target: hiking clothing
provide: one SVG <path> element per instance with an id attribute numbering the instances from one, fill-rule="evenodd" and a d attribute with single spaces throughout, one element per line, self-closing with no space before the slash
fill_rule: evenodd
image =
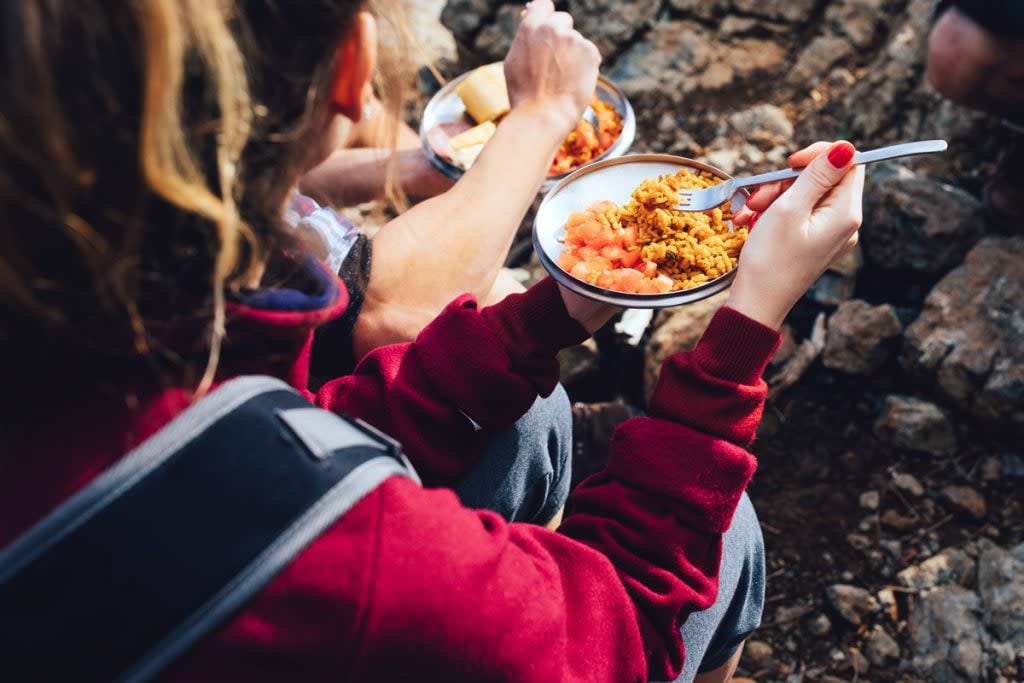
<path id="1" fill-rule="evenodd" d="M 632 419 L 617 430 L 607 469 L 583 482 L 573 495 L 573 511 L 557 534 L 535 525 L 509 524 L 494 512 L 465 509 L 450 489 L 419 487 L 415 482 L 397 477 L 383 483 L 312 543 L 231 621 L 178 660 L 160 678 L 169 681 L 407 680 L 413 677 L 527 681 L 675 679 L 685 663 L 681 625 L 694 612 L 710 608 L 717 595 L 723 536 L 756 465 L 746 447 L 753 440 L 767 391 L 761 376 L 780 339 L 776 332 L 726 307 L 717 313 L 694 351 L 670 357 L 663 368 L 646 417 Z M 329 381 L 315 394 L 307 390 L 313 327 L 336 320 L 348 299 L 338 278 L 310 262 L 293 284 L 238 295 L 229 307 L 229 321 L 217 381 L 255 372 L 281 377 L 319 406 L 361 418 L 401 442 L 426 486 L 452 486 L 475 468 L 488 443 L 558 385 L 557 350 L 581 342 L 588 334 L 567 315 L 556 284 L 548 278 L 527 292 L 481 310 L 471 296 L 459 297 L 413 343 L 384 347 L 366 355 L 353 374 Z M 190 404 L 195 376 L 150 378 L 128 359 L 78 357 L 74 347 L 25 351 L 42 354 L 10 363 L 12 382 L 2 398 L 5 452 L 18 455 L 0 463 L 0 543 L 7 543 Z M 194 340 L 173 348 L 200 369 L 207 317 L 181 321 L 195 329 L 177 337 Z"/>

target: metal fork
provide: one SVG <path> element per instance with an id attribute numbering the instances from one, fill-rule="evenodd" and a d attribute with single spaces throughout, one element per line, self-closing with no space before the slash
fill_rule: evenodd
<path id="1" fill-rule="evenodd" d="M 722 205 L 730 200 L 736 191 L 741 188 L 797 178 L 804 169 L 788 169 L 757 175 L 732 179 L 706 189 L 679 189 L 680 203 L 675 209 L 682 211 L 695 212 L 706 211 Z M 858 152 L 854 158 L 854 164 L 861 165 L 910 156 L 945 152 L 949 144 L 944 140 L 928 140 L 896 145 L 865 152 Z"/>

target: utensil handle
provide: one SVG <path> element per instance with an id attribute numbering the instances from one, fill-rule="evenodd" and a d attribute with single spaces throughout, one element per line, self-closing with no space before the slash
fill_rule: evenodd
<path id="1" fill-rule="evenodd" d="M 949 148 L 946 140 L 927 140 L 885 147 L 870 151 L 857 153 L 854 157 L 854 165 L 860 165 L 867 164 L 910 156 L 944 152 Z M 796 178 L 800 175 L 803 169 L 788 169 L 734 179 L 735 188 L 747 187 Z"/>

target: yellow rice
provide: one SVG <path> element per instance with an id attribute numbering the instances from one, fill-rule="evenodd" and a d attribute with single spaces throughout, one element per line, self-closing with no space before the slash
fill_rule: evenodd
<path id="1" fill-rule="evenodd" d="M 683 168 L 677 173 L 646 180 L 633 192 L 631 201 L 618 210 L 618 220 L 623 228 L 635 227 L 643 258 L 658 264 L 658 272 L 674 280 L 673 290 L 691 289 L 723 275 L 735 268 L 748 234 L 747 228 L 737 228 L 730 233 L 731 214 L 726 206 L 700 213 L 672 210 L 679 202 L 678 190 L 682 188 L 708 188 L 722 181 L 712 174 Z"/>

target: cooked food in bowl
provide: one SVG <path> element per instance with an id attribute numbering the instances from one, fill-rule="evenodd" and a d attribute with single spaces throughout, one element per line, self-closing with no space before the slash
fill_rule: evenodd
<path id="1" fill-rule="evenodd" d="M 470 168 L 496 130 L 496 123 L 511 109 L 502 64 L 496 63 L 481 67 L 472 72 L 454 89 L 467 114 L 460 119 L 438 124 L 426 131 L 426 140 L 435 153 L 464 171 Z M 595 96 L 591 103 L 595 121 L 582 120 L 561 145 L 548 172 L 549 176 L 562 175 L 600 157 L 612 147 L 623 132 L 623 116 L 614 105 Z"/>
<path id="2" fill-rule="evenodd" d="M 632 193 L 632 199 L 621 207 L 610 201 L 597 202 L 584 211 L 571 214 L 566 222 L 564 248 L 557 261 L 559 266 L 575 278 L 604 289 L 637 294 L 656 294 L 692 289 L 725 275 L 735 268 L 748 234 L 746 228 L 732 230 L 730 213 L 721 207 L 705 212 L 681 212 L 673 209 L 679 202 L 678 190 L 682 188 L 707 188 L 722 181 L 712 174 L 684 168 L 676 173 L 646 180 Z"/>
<path id="3" fill-rule="evenodd" d="M 607 102 L 594 98 L 590 105 L 595 115 L 597 124 L 596 128 L 591 122 L 585 119 L 580 121 L 575 130 L 569 134 L 558 150 L 548 173 L 550 175 L 560 175 L 568 172 L 599 157 L 611 148 L 623 130 L 622 116 L 614 106 Z"/>

